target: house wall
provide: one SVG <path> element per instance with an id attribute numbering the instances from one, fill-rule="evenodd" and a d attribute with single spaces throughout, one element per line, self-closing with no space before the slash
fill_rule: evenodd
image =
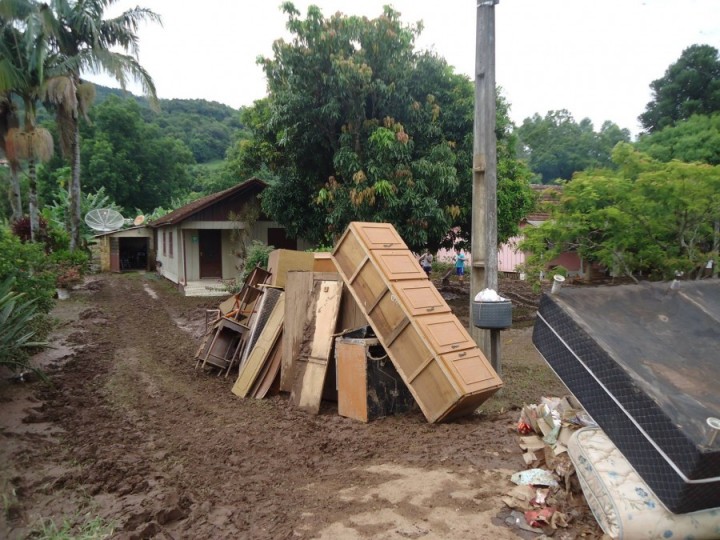
<path id="1" fill-rule="evenodd" d="M 239 229 L 244 229 L 246 225 L 235 221 L 211 221 L 189 220 L 175 226 L 167 226 L 156 229 L 156 259 L 158 263 L 158 273 L 175 283 L 200 280 L 200 251 L 198 231 L 202 229 L 213 229 L 221 231 L 222 268 L 222 279 L 232 279 L 238 276 L 240 272 L 238 268 L 242 262 L 236 255 L 237 249 L 237 241 L 233 242 L 234 233 Z M 276 222 L 268 221 L 256 221 L 246 239 L 248 247 L 254 239 L 267 245 L 268 229 L 280 227 Z M 174 235 L 173 248 L 173 257 L 169 253 L 169 245 L 165 246 L 165 254 L 163 254 L 163 245 L 170 233 Z M 308 242 L 298 238 L 298 250 L 306 250 L 313 246 Z M 183 264 L 183 254 L 186 259 Z M 165 230 L 165 239 L 162 235 Z"/>
<path id="2" fill-rule="evenodd" d="M 157 241 L 156 260 L 158 264 L 158 273 L 164 277 L 175 283 L 179 283 L 182 276 L 182 252 L 180 240 L 180 228 L 172 225 L 167 227 L 162 227 L 157 230 Z M 173 235 L 172 244 L 173 248 L 171 257 L 170 252 L 170 235 Z"/>
<path id="3" fill-rule="evenodd" d="M 525 260 L 525 253 L 516 248 L 523 237 L 517 236 L 509 239 L 507 243 L 502 244 L 498 249 L 498 271 L 505 272 L 517 272 L 518 266 L 524 264 Z"/>

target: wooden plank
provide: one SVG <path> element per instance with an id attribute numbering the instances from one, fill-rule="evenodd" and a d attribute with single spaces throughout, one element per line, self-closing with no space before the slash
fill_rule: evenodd
<path id="1" fill-rule="evenodd" d="M 250 389 L 277 341 L 282 330 L 283 323 L 285 298 L 284 293 L 281 293 L 258 339 L 246 360 L 240 367 L 238 377 L 231 391 L 239 397 L 244 398 L 249 393 Z"/>
<path id="2" fill-rule="evenodd" d="M 294 381 L 290 399 L 293 404 L 302 409 L 315 414 L 319 412 L 325 378 L 332 349 L 333 337 L 336 327 L 343 287 L 342 282 L 325 280 L 315 282 L 313 288 L 313 299 L 304 333 L 305 337 L 295 368 Z"/>
<path id="3" fill-rule="evenodd" d="M 294 366 L 295 361 L 299 355 L 303 332 L 306 323 L 308 306 L 311 298 L 313 283 L 313 274 L 309 272 L 290 272 L 287 277 L 286 286 L 286 296 L 284 320 L 284 328 L 282 338 L 282 356 L 280 380 L 280 391 L 288 392 L 292 391 Z"/>
<path id="4" fill-rule="evenodd" d="M 280 376 L 280 391 L 291 392 L 294 379 L 293 373 L 294 369 L 294 364 L 299 355 L 304 330 L 308 315 L 308 306 L 311 301 L 314 281 L 324 280 L 333 281 L 341 281 L 340 275 L 335 272 L 313 272 L 293 271 L 288 273 L 286 283 L 286 296 L 284 322 L 284 329 L 282 337 L 282 358 Z M 357 320 L 357 306 L 353 304 L 348 305 L 345 312 L 348 324 L 354 324 Z M 358 326 L 351 326 L 348 328 L 355 328 Z"/>
<path id="5" fill-rule="evenodd" d="M 257 399 L 263 399 L 268 393 L 273 384 L 279 375 L 282 357 L 282 339 L 278 338 L 272 351 L 269 360 L 265 362 L 265 366 L 256 381 L 250 393 L 251 396 Z"/>

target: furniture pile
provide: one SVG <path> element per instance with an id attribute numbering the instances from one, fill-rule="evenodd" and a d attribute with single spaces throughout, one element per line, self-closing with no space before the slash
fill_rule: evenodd
<path id="1" fill-rule="evenodd" d="M 583 484 L 586 498 L 606 533 L 613 537 L 671 537 L 720 538 L 720 410 L 718 346 L 720 339 L 720 281 L 708 280 L 585 288 L 564 288 L 557 294 L 543 296 L 532 340 L 544 357 L 600 428 L 577 433 L 567 445 Z M 675 524 L 659 531 L 659 524 Z M 702 531 L 692 525 L 702 522 Z M 636 496 L 626 501 L 628 492 Z"/>
<path id="2" fill-rule="evenodd" d="M 237 378 L 232 390 L 239 398 L 263 397 L 273 390 L 289 392 L 292 405 L 315 414 L 324 398 L 338 401 L 340 414 L 366 421 L 384 415 L 405 411 L 417 404 L 429 422 L 445 421 L 472 413 L 502 386 L 500 378 L 422 269 L 418 262 L 391 224 L 353 222 L 349 226 L 330 255 L 277 249 L 271 253 L 267 272 L 257 267 L 247 279 L 241 291 L 221 304 L 196 355 L 196 367 L 215 370 L 227 376 L 237 368 Z"/>

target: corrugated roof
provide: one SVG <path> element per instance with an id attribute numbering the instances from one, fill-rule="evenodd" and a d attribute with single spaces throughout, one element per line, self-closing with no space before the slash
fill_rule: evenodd
<path id="1" fill-rule="evenodd" d="M 214 204 L 227 198 L 255 188 L 264 189 L 268 184 L 257 178 L 250 178 L 242 183 L 217 193 L 203 197 L 171 212 L 148 224 L 151 227 L 158 227 L 175 224 L 183 221 L 195 214 Z"/>

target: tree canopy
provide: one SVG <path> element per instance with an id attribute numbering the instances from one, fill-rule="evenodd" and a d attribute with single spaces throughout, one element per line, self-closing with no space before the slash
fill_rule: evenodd
<path id="1" fill-rule="evenodd" d="M 702 272 L 709 260 L 718 260 L 720 209 L 720 166 L 674 161 L 663 164 L 638 151 L 628 144 L 619 144 L 612 154 L 617 170 L 598 170 L 577 174 L 572 181 L 565 185 L 563 194 L 556 206 L 551 207 L 552 219 L 538 227 L 527 230 L 525 240 L 520 247 L 531 253 L 527 263 L 530 271 L 536 273 L 561 252 L 574 251 L 587 261 L 600 263 L 615 274 L 635 278 L 640 275 L 656 278 L 670 278 L 680 271 L 695 277 Z"/>
<path id="2" fill-rule="evenodd" d="M 630 142 L 630 132 L 609 121 L 604 122 L 599 132 L 595 132 L 592 122 L 586 118 L 577 123 L 568 110 L 549 111 L 543 118 L 538 114 L 526 119 L 517 129 L 517 134 L 524 149 L 531 170 L 538 176 L 542 183 L 549 183 L 557 179 L 570 180 L 574 173 L 594 167 L 610 167 L 612 149 L 618 142 Z"/>
<path id="3" fill-rule="evenodd" d="M 638 118 L 645 130 L 652 133 L 683 120 L 689 119 L 693 115 L 710 115 L 720 111 L 720 57 L 717 49 L 709 45 L 699 45 L 695 44 L 685 49 L 678 60 L 667 68 L 664 76 L 650 83 L 653 98 L 647 105 L 644 113 Z"/>
<path id="4" fill-rule="evenodd" d="M 273 57 L 260 59 L 268 79 L 269 99 L 258 103 L 247 116 L 254 139 L 238 147 L 236 170 L 256 174 L 263 171 L 277 178 L 263 194 L 263 208 L 291 232 L 318 242 L 329 240 L 328 235 L 339 235 L 350 220 L 391 221 L 412 249 L 439 247 L 452 227 L 461 226 L 470 220 L 473 101 L 472 83 L 435 54 L 418 52 L 413 48 L 422 26 L 402 24 L 399 13 L 386 6 L 382 15 L 374 19 L 336 14 L 326 19 L 316 6 L 309 8 L 305 20 L 290 2 L 283 5 L 292 37 L 291 41 L 278 40 L 273 44 Z M 518 213 L 530 205 L 527 171 L 519 165 L 500 168 L 515 183 L 506 210 Z M 504 213 L 501 217 L 516 226 L 521 216 Z"/>
<path id="5" fill-rule="evenodd" d="M 666 162 L 675 159 L 687 162 L 701 162 L 716 165 L 720 165 L 720 112 L 711 116 L 701 115 L 694 115 L 689 118 L 650 134 L 641 135 L 636 145 L 637 149 L 648 154 L 657 160 Z"/>
<path id="6" fill-rule="evenodd" d="M 182 141 L 165 135 L 157 125 L 148 123 L 143 119 L 140 106 L 133 100 L 123 100 L 116 97 L 111 97 L 91 112 L 92 124 L 83 128 L 84 150 L 82 157 L 82 180 L 87 190 L 94 191 L 104 187 L 110 199 L 123 207 L 148 211 L 159 206 L 167 205 L 171 198 L 185 194 L 190 189 L 191 181 L 187 167 L 194 163 L 192 153 Z"/>

